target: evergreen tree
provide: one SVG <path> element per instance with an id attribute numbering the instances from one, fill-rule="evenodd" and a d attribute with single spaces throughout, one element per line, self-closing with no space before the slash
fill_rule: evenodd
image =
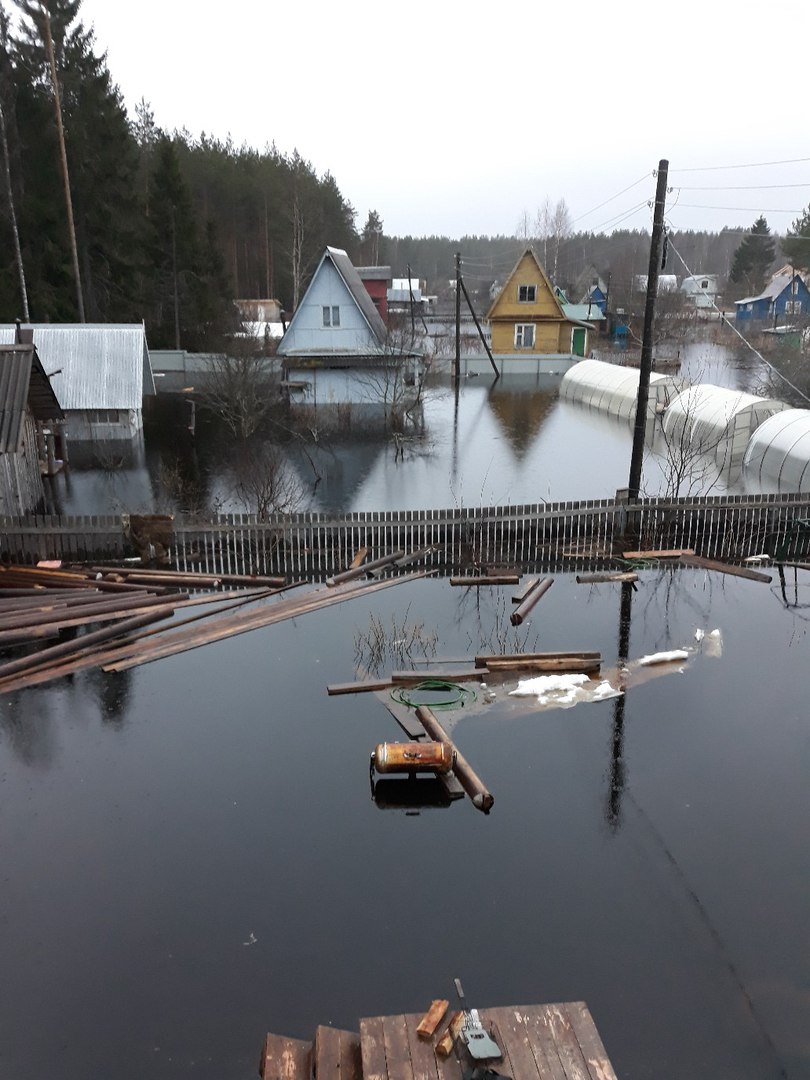
<path id="1" fill-rule="evenodd" d="M 377 211 L 372 209 L 369 213 L 360 238 L 360 256 L 363 265 L 376 266 L 380 265 L 380 254 L 383 237 L 383 221 Z"/>
<path id="2" fill-rule="evenodd" d="M 202 349 L 233 327 L 231 291 L 213 222 L 208 222 L 204 237 L 200 236 L 195 209 L 189 188 L 183 176 L 177 151 L 173 141 L 165 137 L 156 145 L 155 166 L 150 185 L 149 250 L 152 271 L 151 308 L 148 323 L 150 343 L 155 347 L 186 348 L 192 351 Z"/>
<path id="3" fill-rule="evenodd" d="M 802 270 L 810 270 L 810 206 L 808 206 L 800 217 L 794 221 L 792 226 L 787 235 L 781 244 L 782 250 L 794 268 Z"/>
<path id="4" fill-rule="evenodd" d="M 43 244 L 42 233 L 48 230 L 39 268 L 41 280 L 32 288 L 32 305 L 40 310 L 38 317 L 76 318 L 76 309 L 69 273 L 65 273 L 68 247 L 54 115 L 49 59 L 45 45 L 45 20 L 49 17 L 60 96 L 86 318 L 91 321 L 138 319 L 140 304 L 136 293 L 142 217 L 137 198 L 137 150 L 120 94 L 113 82 L 103 54 L 96 54 L 93 30 L 86 30 L 79 18 L 81 0 L 16 0 L 24 17 L 16 47 L 16 64 L 21 77 L 28 77 L 21 88 L 19 126 L 27 135 L 22 155 L 29 208 L 35 219 L 37 238 L 28 237 L 29 244 Z"/>
<path id="5" fill-rule="evenodd" d="M 750 233 L 745 236 L 734 254 L 729 278 L 735 284 L 744 286 L 748 295 L 757 295 L 763 291 L 768 273 L 774 261 L 775 253 L 775 241 L 771 234 L 770 229 L 764 216 L 760 216 L 755 222 Z"/>

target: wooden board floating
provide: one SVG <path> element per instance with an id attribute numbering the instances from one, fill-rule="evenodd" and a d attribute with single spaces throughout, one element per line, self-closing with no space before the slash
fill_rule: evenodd
<path id="1" fill-rule="evenodd" d="M 673 558 L 677 558 L 694 555 L 694 549 L 656 549 L 658 550 L 635 551 L 625 551 L 622 558 L 635 560 Z"/>
<path id="2" fill-rule="evenodd" d="M 453 576 L 450 579 L 450 585 L 457 587 L 473 587 L 507 585 L 511 585 L 518 584 L 520 580 L 520 574 L 501 574 L 503 575 Z"/>
<path id="3" fill-rule="evenodd" d="M 683 565 L 711 570 L 759 582 L 768 583 L 772 582 L 772 576 L 767 574 L 744 567 L 728 564 L 692 555 L 683 555 L 680 560 Z"/>
<path id="4" fill-rule="evenodd" d="M 454 1038 L 446 1036 L 454 1022 L 458 1031 L 464 1015 L 457 1012 L 428 1039 L 419 1038 L 420 1014 L 404 1014 L 360 1019 L 359 1035 L 319 1026 L 313 1042 L 268 1035 L 263 1048 L 259 1069 L 262 1080 L 309 1080 L 314 1063 L 317 1080 L 460 1080 L 469 1063 L 461 1041 L 456 1042 L 457 1053 L 451 1052 Z M 515 1080 L 616 1080 L 616 1076 L 587 1005 L 582 1001 L 541 1005 L 524 1005 L 479 1009 L 482 1025 L 495 1038 L 504 1056 L 493 1068 Z"/>
<path id="5" fill-rule="evenodd" d="M 638 581 L 638 574 L 631 572 L 606 572 L 602 573 L 580 574 L 576 576 L 576 583 L 605 583 L 609 582 L 632 583 Z"/>

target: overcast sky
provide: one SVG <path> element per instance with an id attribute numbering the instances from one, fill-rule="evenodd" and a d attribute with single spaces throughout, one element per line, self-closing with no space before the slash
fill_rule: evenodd
<path id="1" fill-rule="evenodd" d="M 524 209 L 533 216 L 546 197 L 566 200 L 578 230 L 649 226 L 656 164 L 664 157 L 671 163 L 668 219 L 673 228 L 748 227 L 762 211 L 774 231 L 784 232 L 810 200 L 810 127 L 804 105 L 804 50 L 810 37 L 810 3 L 787 0 L 770 7 L 744 0 L 683 0 L 665 5 L 654 0 L 620 0 L 484 4 L 441 0 L 428 4 L 392 0 L 331 1 L 213 0 L 83 0 L 82 19 L 92 26 L 132 116 L 141 96 L 151 104 L 157 123 L 166 130 L 182 127 L 262 148 L 272 142 L 284 153 L 296 148 L 321 173 L 330 170 L 363 225 L 370 208 L 380 212 L 387 235 L 513 234 Z M 791 161 L 743 169 L 713 167 Z"/>

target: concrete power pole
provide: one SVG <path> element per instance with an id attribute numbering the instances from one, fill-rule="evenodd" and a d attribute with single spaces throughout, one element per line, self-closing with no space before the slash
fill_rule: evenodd
<path id="1" fill-rule="evenodd" d="M 640 367 L 640 372 L 628 490 L 629 499 L 638 499 L 640 489 L 652 356 L 655 307 L 663 245 L 665 203 L 668 172 L 668 161 L 663 159 L 659 162 L 651 241 Z"/>

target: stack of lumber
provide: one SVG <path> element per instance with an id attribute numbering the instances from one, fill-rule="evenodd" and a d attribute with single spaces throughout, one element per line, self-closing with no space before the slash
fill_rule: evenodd
<path id="1" fill-rule="evenodd" d="M 93 667 L 119 671 L 265 626 L 422 575 L 409 574 L 379 582 L 330 589 L 316 588 L 292 599 L 276 600 L 275 595 L 290 588 L 282 579 L 145 570 L 132 567 L 68 569 L 46 567 L 0 566 L 0 692 L 22 689 Z M 178 608 L 205 604 L 205 611 L 168 623 Z M 262 585 L 258 588 L 221 592 L 221 585 Z M 248 611 L 234 609 L 270 599 L 270 604 Z M 180 588 L 203 592 L 193 598 Z M 100 630 L 86 628 L 102 623 Z"/>

